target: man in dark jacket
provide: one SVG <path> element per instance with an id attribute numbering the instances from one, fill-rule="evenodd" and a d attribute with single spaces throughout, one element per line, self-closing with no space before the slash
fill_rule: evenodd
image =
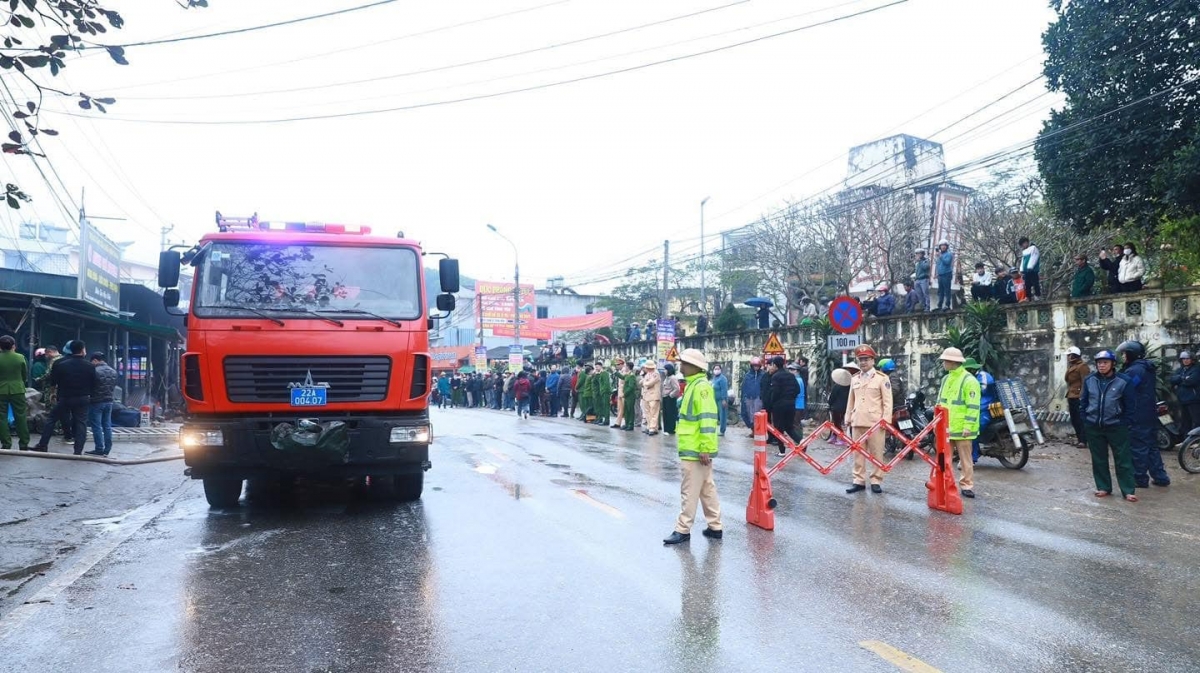
<path id="1" fill-rule="evenodd" d="M 1131 459 L 1128 428 L 1133 425 L 1133 411 L 1137 404 L 1134 383 L 1128 376 L 1115 372 L 1115 355 L 1109 350 L 1098 352 L 1094 359 L 1098 371 L 1084 379 L 1080 402 L 1089 449 L 1091 453 L 1093 473 L 1096 489 L 1095 496 L 1099 498 L 1112 494 L 1112 477 L 1109 469 L 1108 455 L 1111 448 L 1117 475 L 1117 481 L 1126 500 L 1137 503 L 1133 463 Z"/>
<path id="2" fill-rule="evenodd" d="M 739 388 L 740 396 L 740 409 L 742 420 L 751 431 L 749 436 L 753 437 L 754 415 L 763 408 L 761 399 L 763 379 L 766 377 L 761 368 L 761 359 L 753 356 L 750 361 L 750 368 L 742 378 Z"/>
<path id="3" fill-rule="evenodd" d="M 1090 296 L 1093 292 L 1093 288 L 1095 283 L 1095 273 L 1088 263 L 1086 254 L 1080 254 L 1075 257 L 1076 267 L 1072 280 L 1071 293 L 1071 298 L 1078 298 Z"/>
<path id="4" fill-rule="evenodd" d="M 1107 272 L 1107 283 L 1106 285 L 1108 294 L 1122 292 L 1122 286 L 1120 282 L 1119 273 L 1120 261 L 1123 257 L 1123 245 L 1117 244 L 1112 247 L 1112 253 L 1110 254 L 1102 250 L 1099 257 L 1099 266 Z"/>
<path id="5" fill-rule="evenodd" d="M 1124 356 L 1123 374 L 1131 379 L 1135 389 L 1136 405 L 1131 415 L 1130 434 L 1130 445 L 1133 461 L 1135 481 L 1138 487 L 1147 488 L 1151 482 L 1157 486 L 1170 486 L 1170 478 L 1166 471 L 1155 439 L 1158 427 L 1155 365 L 1145 358 L 1145 347 L 1140 341 L 1125 341 L 1116 351 Z"/>
<path id="6" fill-rule="evenodd" d="M 51 382 L 58 389 L 58 400 L 47 418 L 41 438 L 33 450 L 46 452 L 56 423 L 62 419 L 65 430 L 69 417 L 72 431 L 74 455 L 81 455 L 86 439 L 86 421 L 90 404 L 90 397 L 95 386 L 96 374 L 95 368 L 84 359 L 86 352 L 86 344 L 79 340 L 69 341 L 64 349 L 66 357 L 55 363 L 49 374 Z"/>
<path id="7" fill-rule="evenodd" d="M 100 353 L 93 353 L 90 360 L 97 374 L 91 395 L 88 416 L 88 422 L 91 429 L 95 447 L 93 451 L 86 452 L 90 455 L 107 456 L 112 448 L 112 416 L 113 394 L 118 381 L 118 372 L 106 363 L 104 355 Z"/>
<path id="8" fill-rule="evenodd" d="M 1185 435 L 1192 429 L 1200 425 L 1200 368 L 1195 363 L 1189 351 L 1184 351 L 1179 354 L 1181 366 L 1171 377 L 1171 382 L 1175 389 L 1176 395 L 1180 405 L 1182 430 Z"/>
<path id="9" fill-rule="evenodd" d="M 799 385 L 794 374 L 786 369 L 786 360 L 781 356 L 774 356 L 769 361 L 767 372 L 770 378 L 770 385 L 764 397 L 764 408 L 769 410 L 772 425 L 781 432 L 787 434 L 795 443 L 801 440 L 794 428 L 795 402 L 800 392 Z M 768 442 L 779 444 L 781 453 L 785 452 L 781 442 L 769 436 Z"/>

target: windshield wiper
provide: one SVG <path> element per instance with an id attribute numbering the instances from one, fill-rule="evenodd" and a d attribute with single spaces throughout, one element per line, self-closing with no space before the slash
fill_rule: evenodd
<path id="1" fill-rule="evenodd" d="M 344 327 L 344 322 L 333 318 L 327 317 L 309 309 L 294 307 L 296 308 L 264 308 L 263 311 L 284 312 L 291 312 L 308 314 L 334 324 L 340 327 Z"/>
<path id="2" fill-rule="evenodd" d="M 285 326 L 285 323 L 281 320 L 270 315 L 256 308 L 240 306 L 217 306 L 216 308 L 224 310 L 232 309 L 233 310 L 241 310 L 251 312 L 280 326 Z"/>
<path id="3" fill-rule="evenodd" d="M 381 320 L 383 320 L 397 327 L 403 327 L 402 323 L 393 319 L 382 316 L 366 310 L 358 309 L 342 309 L 338 310 L 327 309 L 318 312 L 321 313 L 339 313 L 365 315 Z"/>

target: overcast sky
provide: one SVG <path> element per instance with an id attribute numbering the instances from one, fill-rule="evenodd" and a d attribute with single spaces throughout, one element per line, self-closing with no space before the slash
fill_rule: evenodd
<path id="1" fill-rule="evenodd" d="M 700 200 L 705 196 L 708 232 L 740 225 L 784 202 L 834 187 L 844 175 L 848 147 L 899 132 L 926 137 L 1038 76 L 1041 65 L 1040 35 L 1053 16 L 1044 0 L 915 0 L 836 23 L 643 69 L 511 95 L 349 118 L 258 124 L 182 125 L 146 122 L 269 120 L 435 103 L 574 79 L 701 52 L 887 4 L 890 0 L 462 0 L 401 0 L 345 15 L 240 35 L 127 49 L 128 66 L 116 66 L 100 51 L 70 61 L 58 86 L 119 99 L 103 121 L 47 114 L 43 123 L 62 133 L 44 146 L 75 201 L 86 186 L 88 213 L 129 218 L 99 225 L 116 241 L 136 241 L 133 257 L 153 258 L 162 224 L 175 224 L 172 241 L 189 243 L 213 228 L 213 211 L 272 219 L 369 224 L 389 236 L 400 229 L 432 250 L 457 255 L 467 275 L 497 281 L 512 277 L 512 250 L 484 227 L 493 222 L 520 248 L 522 277 L 540 285 L 556 274 L 576 282 L 600 276 L 616 263 L 674 240 L 673 256 L 698 249 Z M 170 0 L 107 2 L 122 12 L 128 25 L 105 39 L 126 42 L 234 29 L 364 4 L 369 0 L 211 0 L 209 9 L 182 10 Z M 1010 109 L 1015 111 L 947 144 L 947 164 L 956 165 L 1035 136 L 1053 101 L 1039 82 L 931 139 L 946 141 Z M 36 202 L 0 221 L 5 227 L 21 218 L 63 221 L 66 217 L 26 158 L 7 157 L 7 164 Z M 643 29 L 463 67 L 449 66 L 568 42 L 660 21 Z M 47 109 L 81 112 L 72 101 L 46 103 Z"/>

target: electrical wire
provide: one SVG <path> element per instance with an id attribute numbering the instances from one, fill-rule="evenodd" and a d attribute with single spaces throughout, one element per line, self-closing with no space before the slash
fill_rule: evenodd
<path id="1" fill-rule="evenodd" d="M 76 48 L 80 50 L 100 49 L 127 48 L 162 45 L 242 34 L 253 32 L 347 14 L 396 2 L 398 0 L 378 0 L 367 4 L 301 17 L 254 26 L 225 30 L 211 33 L 126 43 L 112 45 L 104 44 L 89 44 Z"/>
<path id="2" fill-rule="evenodd" d="M 870 14 L 909 2 L 909 0 L 893 0 L 886 4 L 802 26 L 700 51 L 631 66 L 573 78 L 513 89 L 452 99 L 385 108 L 316 115 L 287 117 L 274 119 L 240 120 L 163 120 L 124 118 L 109 115 L 103 119 L 110 121 L 167 125 L 189 125 L 212 126 L 237 125 L 261 125 L 358 117 L 427 108 L 495 98 L 563 86 L 642 70 L 658 66 L 722 52 Z M 56 113 L 71 116 L 83 116 L 73 112 L 60 111 Z"/>

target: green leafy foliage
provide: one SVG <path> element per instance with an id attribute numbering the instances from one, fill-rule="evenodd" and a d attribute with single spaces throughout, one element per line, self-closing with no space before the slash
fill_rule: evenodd
<path id="1" fill-rule="evenodd" d="M 1036 143 L 1036 156 L 1054 212 L 1081 231 L 1130 222 L 1146 231 L 1153 231 L 1165 215 L 1188 216 L 1200 213 L 1200 154 L 1196 149 L 1200 134 L 1200 81 L 1195 70 L 1197 45 L 1200 41 L 1200 0 L 1132 0 L 1121 2 L 1072 2 L 1050 1 L 1058 16 L 1043 35 L 1046 58 L 1044 69 L 1050 90 L 1066 95 L 1066 106 L 1051 113 Z"/>
<path id="2" fill-rule="evenodd" d="M 946 346 L 957 348 L 968 358 L 973 358 L 994 375 L 1002 373 L 1007 366 L 1009 359 L 1006 353 L 997 346 L 999 334 L 1005 329 L 1008 320 L 1001 305 L 993 301 L 969 302 L 964 306 L 963 326 L 950 326 L 943 341 Z"/>
<path id="3" fill-rule="evenodd" d="M 731 332 L 746 330 L 746 320 L 738 311 L 732 303 L 726 305 L 718 317 L 715 326 L 717 332 Z"/>
<path id="4" fill-rule="evenodd" d="M 822 317 L 818 319 L 809 319 L 801 323 L 801 327 L 814 340 L 809 355 L 810 382 L 817 394 L 811 399 L 827 399 L 830 389 L 833 371 L 842 365 L 841 355 L 839 351 L 832 351 L 828 349 L 828 338 L 834 331 L 827 317 Z"/>
<path id="5" fill-rule="evenodd" d="M 119 30 L 126 24 L 120 13 L 104 6 L 104 0 L 0 0 L 0 8 L 8 11 L 0 39 L 0 78 L 18 77 L 37 91 L 37 101 L 0 100 L 0 105 L 17 107 L 8 114 L 15 126 L 8 135 L 9 142 L 0 144 L 0 151 L 6 154 L 43 157 L 38 140 L 40 135 L 57 136 L 58 131 L 41 126 L 42 102 L 47 94 L 75 98 L 80 109 L 104 113 L 116 100 L 108 97 L 94 97 L 82 92 L 70 92 L 50 86 L 40 72 L 49 72 L 50 78 L 57 77 L 66 66 L 67 59 L 85 49 L 103 47 L 113 63 L 129 65 L 123 46 L 102 44 L 97 41 L 111 29 Z M 9 184 L 5 200 L 10 208 L 19 208 L 21 203 L 32 200 L 15 185 Z M 175 0 L 184 8 L 207 6 L 207 0 Z"/>

